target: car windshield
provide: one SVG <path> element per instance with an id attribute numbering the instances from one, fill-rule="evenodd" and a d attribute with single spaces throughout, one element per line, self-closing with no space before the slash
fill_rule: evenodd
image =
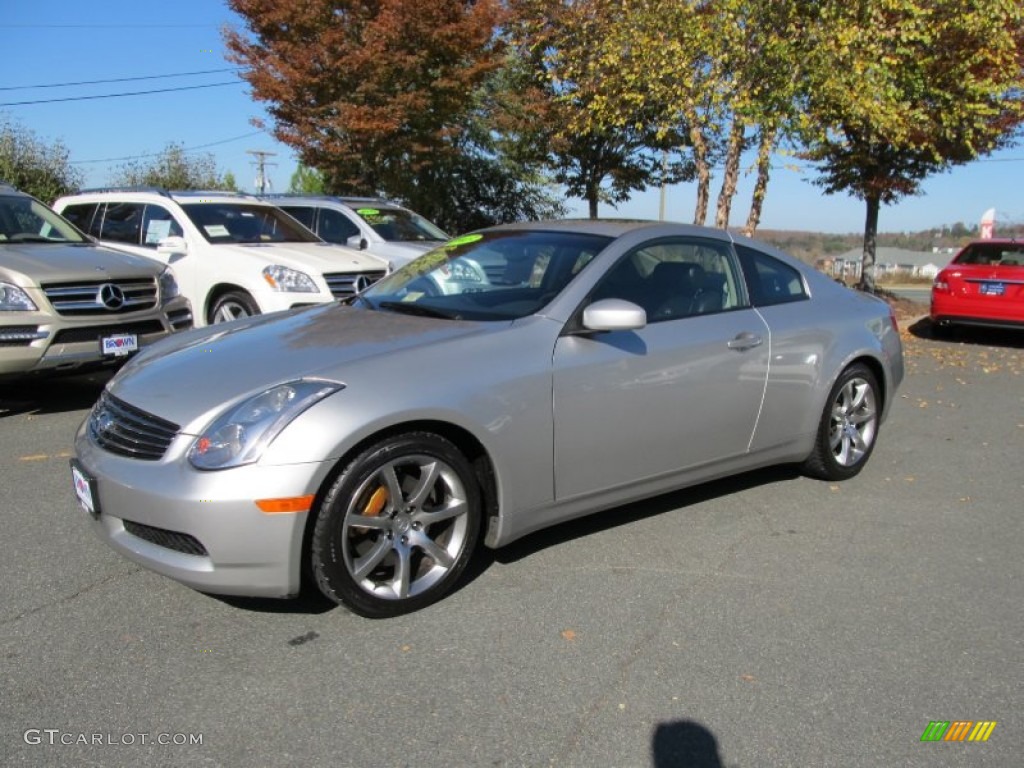
<path id="1" fill-rule="evenodd" d="M 505 230 L 459 237 L 433 250 L 376 283 L 360 296 L 370 307 L 381 310 L 454 319 L 477 320 L 511 320 L 539 312 L 610 242 L 611 238 L 588 234 L 541 231 Z"/>
<path id="2" fill-rule="evenodd" d="M 181 207 L 207 240 L 214 244 L 241 243 L 322 242 L 319 238 L 303 227 L 291 217 L 273 206 L 231 202 L 209 203 L 184 203 Z"/>
<path id="3" fill-rule="evenodd" d="M 391 208 L 378 208 L 368 205 L 359 205 L 354 207 L 357 214 L 371 226 L 377 234 L 387 241 L 433 241 L 442 242 L 448 240 L 449 236 L 435 225 L 418 215 L 406 210 Z"/>
<path id="4" fill-rule="evenodd" d="M 957 256 L 954 263 L 965 265 L 1000 266 L 1024 266 L 1024 242 L 1004 243 L 991 241 L 983 243 L 973 243 L 965 247 L 963 251 Z"/>
<path id="5" fill-rule="evenodd" d="M 19 195 L 2 195 L 0 199 L 0 243 L 10 242 L 29 243 L 88 243 L 87 238 L 68 222 L 35 199 Z"/>

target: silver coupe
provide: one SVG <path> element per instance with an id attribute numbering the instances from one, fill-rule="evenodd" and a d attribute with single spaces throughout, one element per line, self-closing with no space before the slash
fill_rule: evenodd
<path id="1" fill-rule="evenodd" d="M 256 317 L 176 335 L 138 355 L 113 378 L 77 434 L 72 472 L 76 493 L 99 536 L 131 560 L 205 592 L 256 596 L 295 596 L 306 579 L 361 616 L 388 617 L 421 608 L 449 592 L 478 546 L 499 547 L 537 530 L 586 514 L 766 465 L 795 462 L 811 476 L 839 481 L 856 475 L 867 462 L 904 371 L 900 336 L 889 306 L 873 297 L 851 291 L 773 248 L 720 231 L 671 223 L 587 221 L 505 225 L 455 238 L 344 302 Z"/>

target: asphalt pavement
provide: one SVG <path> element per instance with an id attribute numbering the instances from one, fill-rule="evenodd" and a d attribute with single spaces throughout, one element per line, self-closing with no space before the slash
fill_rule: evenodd
<path id="1" fill-rule="evenodd" d="M 74 500 L 67 463 L 74 431 L 103 385 L 102 377 L 0 387 L 0 506 L 7 529 L 0 542 L 0 721 L 0 764 L 7 766 L 681 766 L 734 768 L 812 766 L 1018 766 L 1024 749 L 1024 526 L 1020 521 L 1024 488 L 1024 338 L 973 334 L 943 343 L 907 335 L 908 374 L 867 469 L 852 481 L 834 484 L 807 479 L 786 468 L 762 471 L 609 511 L 547 531 L 477 559 L 462 587 L 433 608 L 386 622 L 362 619 L 313 596 L 296 601 L 222 599 L 201 594 L 132 565 L 98 542 Z M 931 721 L 996 722 L 987 742 L 922 742 Z"/>

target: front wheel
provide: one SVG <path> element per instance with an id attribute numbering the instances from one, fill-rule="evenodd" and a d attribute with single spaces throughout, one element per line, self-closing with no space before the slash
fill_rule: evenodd
<path id="1" fill-rule="evenodd" d="M 210 311 L 209 322 L 215 324 L 226 322 L 260 314 L 259 308 L 249 294 L 243 291 L 230 291 L 218 297 Z"/>
<path id="2" fill-rule="evenodd" d="M 831 390 L 820 422 L 814 450 L 802 466 L 806 474 L 829 480 L 843 480 L 857 475 L 866 463 L 874 447 L 879 426 L 881 400 L 876 376 L 864 364 L 854 364 L 843 372 Z"/>
<path id="3" fill-rule="evenodd" d="M 396 616 L 426 607 L 448 592 L 463 572 L 475 548 L 480 528 L 480 489 L 471 465 L 454 445 L 442 437 L 428 433 L 411 433 L 384 439 L 363 451 L 347 465 L 323 499 L 313 532 L 310 557 L 313 574 L 322 593 L 360 615 L 372 618 Z"/>

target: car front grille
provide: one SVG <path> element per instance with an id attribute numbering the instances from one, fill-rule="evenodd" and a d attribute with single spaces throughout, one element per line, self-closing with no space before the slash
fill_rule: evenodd
<path id="1" fill-rule="evenodd" d="M 368 287 L 385 276 L 386 272 L 382 270 L 369 272 L 343 273 L 325 273 L 324 277 L 334 297 L 339 299 L 348 297 Z"/>
<path id="2" fill-rule="evenodd" d="M 124 529 L 134 536 L 162 547 L 189 555 L 208 556 L 206 548 L 194 537 L 188 534 L 172 531 L 127 520 L 123 520 Z"/>
<path id="3" fill-rule="evenodd" d="M 98 343 L 101 337 L 127 333 L 141 336 L 150 334 L 163 333 L 165 329 L 161 322 L 155 319 L 141 322 L 74 328 L 67 328 L 58 330 L 54 337 L 53 343 L 75 343 L 93 341 Z"/>
<path id="4" fill-rule="evenodd" d="M 142 279 L 102 280 L 46 284 L 41 287 L 57 313 L 64 316 L 103 315 L 127 313 L 150 309 L 156 306 L 158 297 L 157 279 L 153 278 Z"/>
<path id="5" fill-rule="evenodd" d="M 88 425 L 88 434 L 95 443 L 108 452 L 127 457 L 144 460 L 160 460 L 181 427 L 173 423 L 159 418 L 127 404 L 104 391 L 90 414 Z"/>

